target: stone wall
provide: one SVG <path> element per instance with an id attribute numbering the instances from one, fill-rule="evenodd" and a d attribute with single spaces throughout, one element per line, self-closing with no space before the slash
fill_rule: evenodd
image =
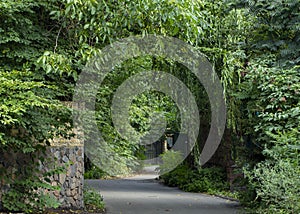
<path id="1" fill-rule="evenodd" d="M 45 172 L 56 167 L 61 166 L 65 166 L 65 169 L 63 173 L 53 175 L 50 179 L 52 185 L 59 186 L 61 191 L 56 191 L 49 193 L 54 195 L 60 202 L 63 208 L 69 207 L 76 208 L 81 208 L 84 206 L 83 199 L 83 185 L 84 179 L 83 175 L 84 171 L 84 149 L 83 145 L 69 145 L 63 144 L 59 145 L 57 144 L 47 148 L 46 153 L 46 160 L 42 165 L 40 162 L 40 171 Z M 4 154 L 0 154 L 0 168 L 5 168 L 11 177 L 15 179 L 19 179 L 14 175 L 22 173 L 23 167 L 29 164 L 32 160 L 32 156 L 27 155 L 20 153 L 10 152 L 5 152 Z M 2 178 L 0 181 L 0 209 L 1 207 L 1 195 L 10 188 L 5 182 Z"/>
<path id="2" fill-rule="evenodd" d="M 74 146 L 70 147 L 50 147 L 48 150 L 48 155 L 54 157 L 54 161 L 56 166 L 63 166 L 67 165 L 65 173 L 56 174 L 51 178 L 52 182 L 52 185 L 59 186 L 61 191 L 54 191 L 53 194 L 57 197 L 61 204 L 61 207 L 70 207 L 81 208 L 84 206 L 83 201 L 83 187 L 84 179 L 83 175 L 84 171 L 84 152 L 82 146 Z M 47 166 L 41 166 L 46 167 Z"/>

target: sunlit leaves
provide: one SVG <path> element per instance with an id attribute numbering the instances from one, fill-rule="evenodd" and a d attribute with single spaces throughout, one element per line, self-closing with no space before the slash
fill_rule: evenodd
<path id="1" fill-rule="evenodd" d="M 32 73 L 28 71 L 18 71 L 14 70 L 9 72 L 3 71 L 0 72 L 0 117 L 1 137 L 1 141 L 12 149 L 20 149 L 24 151 L 30 151 L 34 150 L 35 144 L 44 142 L 54 137 L 58 127 L 63 127 L 67 128 L 64 123 L 69 120 L 69 114 L 67 109 L 57 101 L 51 99 L 51 89 L 49 88 L 43 83 L 39 81 L 35 81 Z"/>

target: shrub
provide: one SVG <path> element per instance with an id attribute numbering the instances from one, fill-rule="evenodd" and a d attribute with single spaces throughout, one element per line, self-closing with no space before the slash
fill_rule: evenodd
<path id="1" fill-rule="evenodd" d="M 93 166 L 84 173 L 84 178 L 87 179 L 100 179 L 108 175 L 106 174 L 108 173 L 106 173 L 102 170 L 96 166 L 93 165 Z"/>
<path id="2" fill-rule="evenodd" d="M 47 171 L 41 175 L 40 174 L 36 175 L 35 172 L 39 169 L 32 169 L 34 172 L 30 172 L 26 175 L 14 175 L 17 176 L 22 177 L 22 179 L 9 180 L 8 187 L 8 191 L 3 194 L 2 199 L 2 204 L 5 209 L 9 211 L 22 211 L 26 213 L 34 213 L 43 212 L 47 208 L 57 208 L 60 204 L 57 199 L 51 194 L 48 192 L 61 189 L 57 186 L 53 186 L 49 178 L 55 174 L 61 173 L 65 170 L 64 167 L 56 167 L 55 169 Z"/>
<path id="3" fill-rule="evenodd" d="M 204 192 L 212 194 L 218 193 L 225 190 L 229 190 L 229 185 L 226 179 L 226 175 L 225 170 L 217 167 L 203 168 L 198 170 L 194 169 L 190 169 L 187 165 L 179 165 L 177 168 L 168 173 L 161 176 L 165 184 L 169 186 L 176 186 L 185 191 L 192 192 Z"/>
<path id="4" fill-rule="evenodd" d="M 295 165 L 295 164 L 286 160 L 280 160 L 276 162 L 270 160 L 260 163 L 251 171 L 247 171 L 246 175 L 249 179 L 251 185 L 255 188 L 256 196 L 256 200 L 260 202 L 259 205 L 258 212 L 279 213 L 281 212 L 286 213 L 300 213 L 300 203 L 299 199 L 300 191 L 300 170 L 299 165 Z"/>
<path id="5" fill-rule="evenodd" d="M 105 206 L 102 195 L 97 191 L 93 189 L 89 188 L 84 188 L 84 202 L 86 210 L 91 211 L 104 211 L 104 206 Z"/>
<path id="6" fill-rule="evenodd" d="M 22 211 L 26 213 L 34 213 L 41 212 L 47 208 L 56 208 L 61 204 L 57 200 L 53 195 L 47 194 L 42 191 L 38 191 L 41 189 L 45 189 L 54 190 L 59 189 L 37 179 L 33 180 L 29 179 L 17 181 L 11 186 L 8 192 L 3 195 L 2 199 L 3 207 L 10 211 Z"/>
<path id="7" fill-rule="evenodd" d="M 162 175 L 171 171 L 172 170 L 181 163 L 182 159 L 182 155 L 181 152 L 170 150 L 169 150 L 164 153 L 160 155 L 162 162 L 159 166 L 159 171 L 161 175 Z"/>
<path id="8" fill-rule="evenodd" d="M 300 83 L 299 66 L 285 67 L 274 61 L 274 55 L 269 54 L 269 57 L 254 60 L 249 62 L 243 82 L 239 85 L 241 94 L 238 97 L 246 104 L 243 109 L 245 116 L 243 122 L 242 129 L 243 133 L 247 133 L 252 141 L 245 143 L 250 152 L 244 154 L 245 161 L 248 165 L 244 172 L 248 183 L 246 191 L 241 194 L 241 202 L 253 208 L 259 213 L 299 213 L 299 180 L 300 136 L 299 130 L 300 124 L 300 101 L 299 97 Z"/>
<path id="9" fill-rule="evenodd" d="M 187 165 L 180 165 L 175 168 L 175 169 L 168 173 L 161 175 L 161 177 L 166 185 L 174 187 L 177 186 L 180 188 L 187 184 L 193 176 L 193 171 L 189 169 Z"/>
<path id="10" fill-rule="evenodd" d="M 259 163 L 252 169 L 244 169 L 245 176 L 248 180 L 248 196 L 252 197 L 241 198 L 243 203 L 254 206 L 258 213 L 300 213 L 300 203 L 299 199 L 300 191 L 300 177 L 299 156 L 300 158 L 299 149 L 299 131 L 294 129 L 291 130 L 287 130 L 283 132 L 278 132 L 278 134 L 273 134 L 269 133 L 269 136 L 273 139 L 272 142 L 275 145 L 269 148 L 267 146 L 262 152 L 269 158 Z M 247 197 L 247 194 L 242 195 Z M 250 190 L 252 190 L 249 196 Z"/>
<path id="11" fill-rule="evenodd" d="M 220 191 L 227 190 L 229 189 L 229 185 L 226 181 L 226 175 L 225 171 L 221 168 L 216 167 L 213 167 L 209 168 L 203 168 L 194 172 L 190 182 L 181 188 L 184 190 L 190 192 L 205 192 L 213 194 Z"/>

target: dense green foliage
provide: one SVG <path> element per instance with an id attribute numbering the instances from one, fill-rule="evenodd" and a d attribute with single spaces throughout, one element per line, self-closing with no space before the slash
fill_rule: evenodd
<path id="1" fill-rule="evenodd" d="M 299 146 L 300 141 L 299 130 L 299 108 L 300 104 L 299 87 L 299 34 L 299 1 L 290 0 L 285 2 L 273 1 L 228 1 L 228 6 L 219 7 L 220 11 L 214 10 L 216 16 L 223 17 L 224 22 L 216 18 L 217 23 L 222 23 L 222 27 L 213 30 L 215 37 L 205 37 L 214 40 L 213 47 L 222 48 L 223 52 L 214 52 L 211 59 L 215 64 L 217 70 L 222 70 L 222 76 L 227 96 L 228 114 L 228 126 L 231 130 L 232 139 L 241 139 L 233 141 L 232 156 L 239 166 L 243 167 L 247 185 L 247 192 L 241 192 L 241 202 L 256 209 L 251 212 L 288 213 L 299 213 L 298 195 L 300 190 L 299 179 L 300 174 L 299 161 Z M 224 31 L 231 40 L 223 39 Z M 212 49 L 200 47 L 204 51 Z M 177 177 L 176 181 L 181 181 L 180 177 Z M 231 27 L 225 24 L 232 23 Z M 234 13 L 235 19 L 231 19 Z M 218 41 L 213 39 L 218 37 Z M 210 52 L 205 52 L 210 56 Z"/>
<path id="2" fill-rule="evenodd" d="M 260 64 L 251 73 L 247 74 L 246 81 L 241 86 L 244 92 L 239 94 L 242 100 L 247 100 L 247 119 L 244 120 L 248 125 L 245 130 L 250 139 L 250 150 L 247 156 L 243 156 L 252 163 L 245 168 L 245 175 L 250 180 L 251 189 L 255 187 L 256 197 L 260 199 L 262 208 L 268 209 L 270 213 L 282 210 L 293 213 L 299 210 L 298 196 L 300 192 L 299 176 L 300 174 L 299 159 L 299 142 L 300 137 L 299 132 L 299 121 L 300 117 L 299 110 L 300 101 L 298 92 L 300 88 L 299 81 L 299 72 L 295 69 L 269 68 Z M 256 164 L 253 169 L 251 164 Z"/>
<path id="3" fill-rule="evenodd" d="M 50 185 L 48 177 L 52 172 L 51 170 L 44 175 L 40 175 L 39 165 L 36 161 L 44 161 L 41 155 L 51 139 L 57 136 L 66 136 L 71 127 L 66 124 L 70 122 L 71 111 L 67 108 L 57 99 L 60 95 L 58 92 L 59 85 L 53 84 L 50 76 L 46 76 L 36 65 L 37 58 L 42 55 L 45 50 L 50 48 L 55 37 L 55 33 L 51 32 L 51 24 L 48 13 L 53 9 L 52 4 L 47 4 L 43 1 L 1 1 L 0 4 L 0 77 L 0 152 L 4 153 L 19 152 L 20 154 L 24 153 L 23 158 L 32 161 L 21 167 L 11 171 L 1 168 L 0 175 L 3 183 L 10 186 L 9 191 L 3 195 L 2 202 L 3 207 L 9 210 L 14 211 L 36 212 L 47 207 L 57 207 L 59 203 L 40 189 L 47 189 L 51 190 L 58 188 Z M 59 168 L 52 173 L 60 173 Z"/>
<path id="4" fill-rule="evenodd" d="M 299 178 L 300 174 L 299 159 L 299 145 L 300 141 L 299 128 L 300 114 L 299 110 L 300 102 L 299 92 L 300 88 L 299 81 L 299 38 L 300 32 L 299 23 L 300 19 L 299 6 L 299 1 L 288 0 L 283 2 L 275 1 L 271 2 L 261 1 L 254 2 L 250 1 L 245 5 L 239 0 L 237 6 L 246 6 L 245 15 L 254 20 L 251 30 L 252 34 L 248 38 L 244 48 L 247 52 L 247 62 L 242 72 L 244 76 L 235 96 L 241 101 L 241 129 L 246 137 L 247 150 L 239 157 L 250 164 L 243 164 L 245 176 L 248 180 L 248 196 L 244 196 L 244 203 L 253 205 L 258 212 L 266 213 L 295 213 L 299 212 L 298 196 L 300 191 Z"/>
<path id="5" fill-rule="evenodd" d="M 157 169 L 161 175 L 163 175 L 171 171 L 178 165 L 180 164 L 180 160 L 182 159 L 182 154 L 180 152 L 176 151 L 175 151 L 169 150 L 171 151 L 167 151 L 159 156 L 161 156 L 162 164 L 161 162 L 158 169 Z"/>
<path id="6" fill-rule="evenodd" d="M 33 171 L 39 166 L 34 166 L 32 162 L 26 167 L 31 167 L 25 171 L 29 172 L 25 174 L 24 173 L 20 174 L 18 179 L 14 180 L 10 185 L 9 190 L 3 194 L 2 199 L 2 204 L 5 210 L 9 211 L 13 211 L 17 212 L 21 210 L 27 213 L 41 213 L 47 208 L 57 208 L 60 204 L 54 196 L 40 190 L 57 191 L 61 188 L 57 186 L 53 186 L 49 178 L 52 175 L 64 172 L 64 168 L 56 168 L 53 170 L 49 170 L 46 172 L 41 174 L 39 170 Z"/>
<path id="7" fill-rule="evenodd" d="M 103 200 L 103 196 L 98 192 L 100 191 L 93 190 L 95 189 L 85 187 L 84 190 L 84 198 L 85 210 L 92 213 L 99 212 L 103 212 L 105 209 L 105 205 Z"/>
<path id="8" fill-rule="evenodd" d="M 2 104 L 0 108 L 1 114 L 1 119 L 0 124 L 1 130 L 0 135 L 1 149 L 9 149 L 26 153 L 35 151 L 38 147 L 49 143 L 49 139 L 53 138 L 56 135 L 63 135 L 66 130 L 68 130 L 66 124 L 70 115 L 70 111 L 57 100 L 53 99 L 53 90 L 43 82 L 34 79 L 34 74 L 28 70 L 20 71 L 13 70 L 11 71 L 2 71 L 0 75 L 1 92 L 1 102 Z"/>
<path id="9" fill-rule="evenodd" d="M 175 169 L 170 172 L 170 173 L 162 175 L 161 177 L 166 185 L 172 186 L 176 186 L 185 191 L 192 192 L 200 192 L 212 194 L 219 194 L 223 191 L 229 191 L 229 185 L 226 181 L 226 173 L 224 169 L 215 167 L 209 168 L 204 168 L 196 170 L 196 169 L 192 170 L 189 166 L 185 165 L 180 165 Z"/>
<path id="10" fill-rule="evenodd" d="M 134 35 L 156 34 L 176 37 L 192 45 L 204 53 L 212 63 L 223 84 L 227 105 L 227 131 L 229 138 L 223 140 L 222 144 L 228 144 L 232 152 L 231 157 L 239 167 L 243 168 L 247 187 L 241 199 L 244 204 L 253 206 L 260 212 L 298 213 L 300 209 L 298 199 L 300 187 L 299 183 L 300 103 L 300 11 L 300 4 L 298 0 L 273 1 L 231 0 L 224 1 L 200 0 L 145 0 L 122 1 L 78 0 L 27 0 L 23 1 L 1 0 L 0 7 L 0 152 L 17 151 L 31 155 L 49 145 L 49 140 L 59 136 L 69 137 L 67 133 L 72 127 L 70 109 L 64 106 L 60 101 L 71 101 L 75 84 L 79 74 L 88 61 L 107 45 L 119 39 Z M 125 61 L 119 65 L 107 76 L 97 94 L 96 112 L 98 127 L 113 150 L 118 156 L 111 164 L 113 170 L 129 173 L 131 165 L 138 165 L 137 159 L 142 157 L 143 149 L 134 142 L 130 142 L 120 136 L 112 123 L 110 107 L 115 90 L 129 77 L 142 71 L 159 70 L 171 73 L 183 81 L 195 95 L 201 117 L 202 132 L 189 160 L 189 169 L 184 165 L 165 175 L 165 181 L 171 185 L 177 185 L 184 190 L 211 192 L 227 188 L 223 172 L 217 169 L 199 169 L 198 160 L 210 121 L 210 114 L 207 96 L 203 88 L 185 67 L 174 61 L 156 56 L 142 56 Z M 138 132 L 145 133 L 150 129 L 151 116 L 158 112 L 165 112 L 167 127 L 178 132 L 180 120 L 177 107 L 169 97 L 153 91 L 141 94 L 133 101 L 130 110 L 130 123 Z M 18 208 L 26 211 L 33 210 L 22 196 L 25 192 L 19 186 L 27 185 L 29 190 L 36 188 L 46 188 L 39 179 L 29 180 L 35 173 L 21 181 L 6 181 L 17 187 L 4 198 L 9 209 L 13 200 L 21 203 Z M 171 155 L 165 161 L 164 169 L 168 172 L 169 162 L 177 156 Z M 102 173 L 101 169 L 95 169 L 85 176 L 93 177 L 92 173 Z M 37 207 L 44 203 L 41 199 Z M 6 173 L 1 170 L 1 177 Z"/>
<path id="11" fill-rule="evenodd" d="M 108 177 L 107 173 L 102 170 L 98 167 L 93 164 L 92 164 L 88 166 L 85 166 L 84 178 L 87 179 L 98 179 L 105 178 L 107 175 Z"/>

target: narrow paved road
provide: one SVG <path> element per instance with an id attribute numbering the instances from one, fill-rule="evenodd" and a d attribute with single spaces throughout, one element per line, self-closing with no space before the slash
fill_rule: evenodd
<path id="1" fill-rule="evenodd" d="M 238 209 L 238 203 L 224 199 L 196 193 L 188 193 L 181 191 L 177 188 L 173 188 L 167 187 L 157 182 L 154 178 L 156 176 L 147 174 L 149 175 L 141 175 L 125 179 L 109 180 L 87 180 L 85 184 L 99 190 L 104 197 L 104 200 L 106 204 L 108 214 L 188 214 L 227 214 L 240 213 Z"/>

